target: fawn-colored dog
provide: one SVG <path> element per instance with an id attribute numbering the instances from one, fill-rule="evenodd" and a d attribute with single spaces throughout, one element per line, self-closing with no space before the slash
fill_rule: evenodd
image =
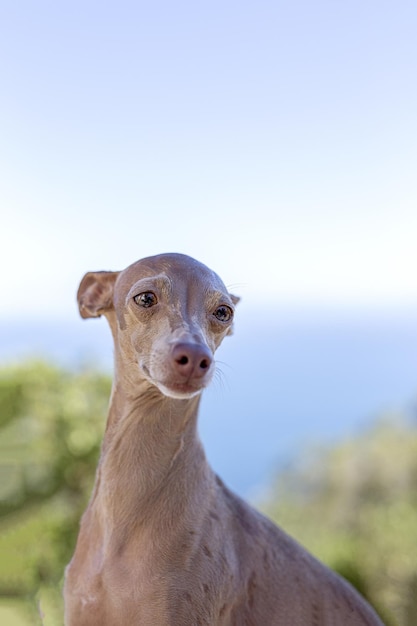
<path id="1" fill-rule="evenodd" d="M 164 254 L 140 260 L 121 272 L 87 273 L 77 293 L 82 318 L 105 316 L 111 327 L 115 349 L 115 372 L 108 419 L 93 494 L 82 521 L 75 553 L 67 569 L 65 587 L 65 621 L 68 626 L 374 626 L 383 624 L 372 609 L 345 581 L 325 567 L 276 526 L 228 490 L 208 465 L 197 432 L 197 414 L 201 391 L 210 383 L 215 367 L 214 354 L 222 339 L 231 332 L 237 298 L 229 294 L 219 277 L 201 263 L 181 254 Z"/>

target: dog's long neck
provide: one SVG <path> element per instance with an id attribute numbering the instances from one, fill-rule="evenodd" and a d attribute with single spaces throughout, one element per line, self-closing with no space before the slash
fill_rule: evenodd
<path id="1" fill-rule="evenodd" d="M 163 518 L 166 528 L 177 526 L 180 517 L 196 509 L 204 496 L 204 486 L 210 487 L 212 476 L 197 434 L 196 426 L 199 397 L 183 400 L 168 398 L 144 379 L 136 385 L 133 394 L 131 382 L 116 371 L 107 424 L 92 502 L 92 506 L 99 517 L 106 536 L 114 538 L 118 534 L 130 535 L 136 529 L 151 526 L 155 529 Z"/>

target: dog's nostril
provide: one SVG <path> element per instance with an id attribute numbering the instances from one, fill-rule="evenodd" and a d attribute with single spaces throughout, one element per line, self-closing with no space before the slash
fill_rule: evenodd
<path id="1" fill-rule="evenodd" d="M 192 378 L 197 380 L 205 377 L 210 370 L 212 362 L 212 354 L 208 347 L 197 343 L 187 342 L 180 342 L 173 347 L 172 352 L 172 364 L 178 375 L 182 377 Z"/>

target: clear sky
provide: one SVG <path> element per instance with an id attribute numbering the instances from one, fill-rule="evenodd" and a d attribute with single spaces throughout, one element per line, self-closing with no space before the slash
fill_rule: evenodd
<path id="1" fill-rule="evenodd" d="M 141 257 L 169 250 L 191 254 L 212 267 L 249 303 L 320 303 L 343 306 L 417 304 L 417 3 L 413 1 L 358 0 L 226 1 L 132 2 L 4 0 L 0 8 L 0 205 L 1 209 L 0 256 L 2 270 L 1 317 L 74 316 L 74 293 L 85 270 L 120 269 Z"/>

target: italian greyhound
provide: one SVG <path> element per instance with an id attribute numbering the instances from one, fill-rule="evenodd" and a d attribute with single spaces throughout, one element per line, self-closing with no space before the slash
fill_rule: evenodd
<path id="1" fill-rule="evenodd" d="M 106 316 L 114 339 L 115 372 L 108 417 L 93 493 L 82 519 L 75 553 L 65 573 L 65 622 L 67 626 L 375 626 L 383 624 L 374 611 L 349 584 L 318 561 L 280 529 L 229 490 L 208 465 L 197 431 L 197 414 L 201 393 L 211 380 L 215 369 L 214 354 L 224 337 L 231 333 L 235 306 L 239 299 L 228 292 L 220 278 L 204 265 L 182 254 L 164 254 L 140 260 L 121 272 L 87 272 L 80 285 L 77 297 L 82 318 Z"/>

